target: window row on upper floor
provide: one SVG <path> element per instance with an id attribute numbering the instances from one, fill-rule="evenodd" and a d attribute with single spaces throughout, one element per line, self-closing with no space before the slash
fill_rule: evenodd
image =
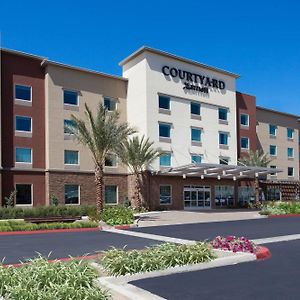
<path id="1" fill-rule="evenodd" d="M 275 138 L 277 136 L 278 130 L 278 126 L 276 125 L 269 124 L 269 133 L 270 137 Z M 288 140 L 293 140 L 294 138 L 294 131 L 296 131 L 292 128 L 286 128 L 286 136 Z"/>
<path id="2" fill-rule="evenodd" d="M 170 113 L 171 111 L 171 98 L 166 96 L 159 95 L 158 98 L 158 102 L 159 112 L 164 113 Z M 200 102 L 190 101 L 190 113 L 192 117 L 195 117 L 200 119 L 201 115 L 201 106 Z M 220 122 L 227 125 L 228 119 L 229 108 L 220 107 L 218 109 L 218 118 Z"/>
<path id="3" fill-rule="evenodd" d="M 269 145 L 269 152 L 270 156 L 276 157 L 278 154 L 278 149 L 277 145 Z M 293 159 L 294 157 L 294 148 L 290 147 L 287 147 L 286 150 L 288 160 L 289 159 Z"/>
<path id="4" fill-rule="evenodd" d="M 21 101 L 28 102 L 32 102 L 32 87 L 27 85 L 15 84 L 14 97 L 16 100 Z M 66 105 L 79 106 L 79 93 L 80 92 L 71 90 L 63 89 L 63 103 Z M 104 107 L 109 111 L 113 111 L 117 109 L 117 100 L 109 97 L 104 97 Z"/>

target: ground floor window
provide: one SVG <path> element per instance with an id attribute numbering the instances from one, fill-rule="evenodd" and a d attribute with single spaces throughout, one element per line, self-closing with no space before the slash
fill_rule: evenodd
<path id="1" fill-rule="evenodd" d="M 184 186 L 183 196 L 184 198 L 184 207 L 188 209 L 192 209 L 209 208 L 211 207 L 211 190 L 209 186 Z"/>
<path id="2" fill-rule="evenodd" d="M 106 185 L 105 188 L 105 203 L 108 204 L 117 204 L 118 194 L 118 187 L 115 185 Z"/>
<path id="3" fill-rule="evenodd" d="M 242 206 L 246 205 L 255 201 L 255 191 L 254 187 L 251 187 L 243 186 L 238 188 L 239 200 L 239 204 Z"/>
<path id="4" fill-rule="evenodd" d="M 276 201 L 281 200 L 281 192 L 279 188 L 272 187 L 268 187 L 267 190 L 267 200 L 270 201 Z"/>
<path id="5" fill-rule="evenodd" d="M 32 185 L 30 184 L 16 184 L 16 192 L 17 190 L 16 197 L 16 205 L 32 205 Z"/>
<path id="6" fill-rule="evenodd" d="M 226 186 L 215 186 L 215 202 L 216 206 L 222 207 L 227 206 L 233 206 L 234 202 L 234 187 L 232 186 L 228 186 L 224 185 Z"/>
<path id="7" fill-rule="evenodd" d="M 80 189 L 79 185 L 69 184 L 71 185 L 65 185 L 65 204 L 80 204 Z"/>
<path id="8" fill-rule="evenodd" d="M 171 185 L 160 185 L 160 204 L 164 205 L 167 204 L 171 204 L 172 200 L 171 191 Z"/>

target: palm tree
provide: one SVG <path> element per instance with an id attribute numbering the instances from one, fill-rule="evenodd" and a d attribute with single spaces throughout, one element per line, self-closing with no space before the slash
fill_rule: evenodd
<path id="1" fill-rule="evenodd" d="M 140 138 L 137 136 L 132 137 L 134 138 L 129 139 L 122 144 L 124 148 L 122 152 L 121 158 L 124 163 L 129 167 L 130 171 L 134 174 L 135 178 L 135 190 L 134 195 L 136 208 L 140 208 L 142 206 L 140 194 L 141 190 L 140 174 L 147 169 L 147 168 L 162 152 L 158 149 L 153 148 L 154 143 L 149 141 L 149 138 L 146 139 L 144 135 Z"/>
<path id="2" fill-rule="evenodd" d="M 105 158 L 112 152 L 118 155 L 120 154 L 122 142 L 126 141 L 129 136 L 135 132 L 134 128 L 129 127 L 127 123 L 123 123 L 119 122 L 119 113 L 116 111 L 108 112 L 100 102 L 95 117 L 86 103 L 85 104 L 85 113 L 86 119 L 81 119 L 72 114 L 72 121 L 71 125 L 66 125 L 67 130 L 74 136 L 75 140 L 84 145 L 90 150 L 95 166 L 96 201 L 97 212 L 101 212 L 103 209 L 103 194 L 104 186 L 103 182 Z"/>
<path id="3" fill-rule="evenodd" d="M 261 167 L 267 167 L 272 160 L 269 158 L 268 154 L 265 154 L 262 150 L 258 150 L 254 152 L 250 150 L 249 155 L 242 158 L 239 161 L 240 164 L 248 166 Z M 259 197 L 259 178 L 255 176 L 255 206 L 258 208 L 260 204 Z"/>

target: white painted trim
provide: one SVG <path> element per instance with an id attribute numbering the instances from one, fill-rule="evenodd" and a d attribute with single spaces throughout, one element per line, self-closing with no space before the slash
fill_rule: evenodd
<path id="1" fill-rule="evenodd" d="M 14 157 L 15 164 L 21 165 L 23 164 L 28 165 L 32 165 L 33 163 L 33 149 L 31 148 L 26 147 L 22 147 L 16 146 L 15 149 L 15 159 Z M 19 149 L 30 149 L 31 151 L 31 153 L 30 162 L 21 162 L 16 160 L 17 156 L 16 158 L 16 151 L 17 147 Z"/>
<path id="2" fill-rule="evenodd" d="M 33 125 L 32 118 L 31 116 L 15 115 L 15 132 L 18 133 L 33 133 Z M 30 131 L 18 130 L 16 128 L 17 120 L 16 122 L 17 117 L 25 118 L 29 118 L 30 120 L 30 126 L 31 130 Z"/>
<path id="3" fill-rule="evenodd" d="M 80 152 L 81 151 L 77 150 L 64 149 L 64 165 L 67 166 L 80 166 Z M 69 164 L 65 163 L 65 151 L 70 151 L 77 152 L 78 154 L 78 163 L 76 164 Z"/>
<path id="4" fill-rule="evenodd" d="M 65 186 L 69 186 L 71 185 L 76 186 L 74 185 L 78 186 L 78 203 L 70 203 L 66 204 L 65 201 L 65 197 L 64 200 L 64 205 L 69 206 L 77 206 L 81 204 L 81 186 L 79 184 L 73 183 L 75 184 L 69 183 L 68 183 L 64 185 L 64 194 L 65 192 Z"/>

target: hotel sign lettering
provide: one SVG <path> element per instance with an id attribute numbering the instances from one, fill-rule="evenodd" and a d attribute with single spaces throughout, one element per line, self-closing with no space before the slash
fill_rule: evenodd
<path id="1" fill-rule="evenodd" d="M 193 73 L 176 68 L 167 66 L 163 66 L 162 69 L 162 73 L 166 76 L 170 76 L 174 78 L 179 78 L 184 81 L 184 85 L 183 89 L 186 90 L 192 90 L 204 93 L 208 93 L 209 92 L 209 88 L 217 88 L 221 90 L 225 90 L 225 82 L 220 80 L 215 79 L 199 74 Z"/>

